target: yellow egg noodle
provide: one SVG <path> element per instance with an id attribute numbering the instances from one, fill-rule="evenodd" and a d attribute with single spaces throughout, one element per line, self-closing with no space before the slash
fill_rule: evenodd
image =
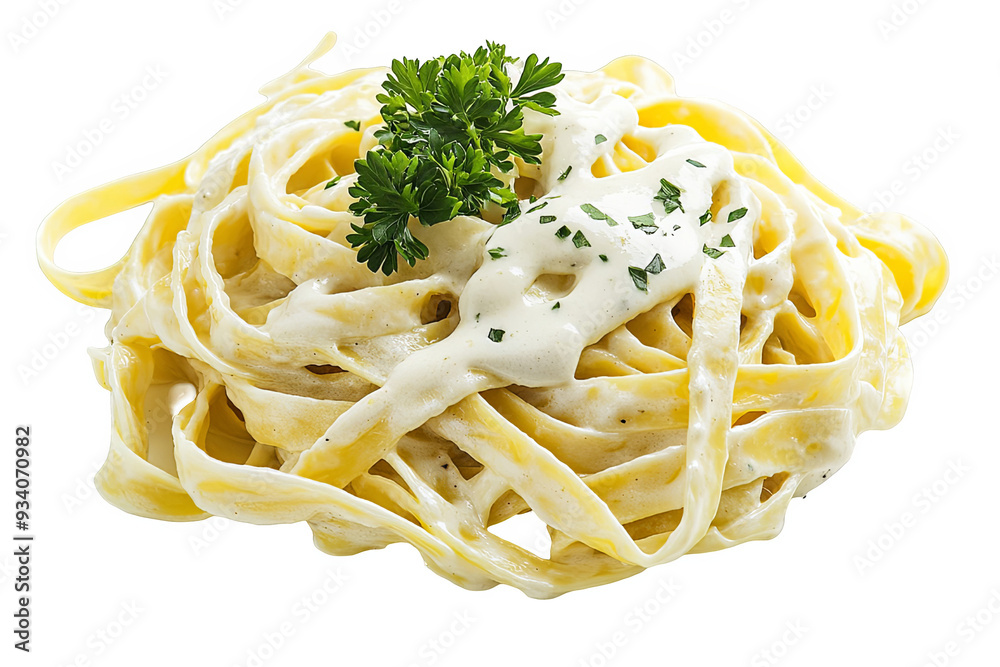
<path id="1" fill-rule="evenodd" d="M 61 205 L 41 224 L 38 259 L 47 277 L 73 300 L 110 310 L 109 347 L 92 351 L 96 376 L 112 397 L 112 443 L 96 485 L 108 502 L 136 515 L 183 522 L 217 515 L 260 525 L 308 521 L 320 550 L 340 556 L 403 541 L 414 545 L 432 570 L 471 590 L 506 583 L 540 599 L 617 580 L 690 552 L 710 551 L 778 534 L 790 499 L 814 489 L 846 463 L 860 431 L 894 426 L 904 411 L 912 376 L 900 324 L 928 311 L 947 281 L 947 258 L 931 234 L 899 214 L 866 215 L 816 182 L 770 133 L 743 113 L 713 101 L 678 97 L 670 75 L 648 60 L 626 56 L 593 73 L 571 72 L 554 88 L 559 116 L 526 111 L 525 129 L 543 134 L 541 166 L 521 162 L 503 178 L 523 198 L 521 217 L 502 227 L 496 210 L 412 230 L 430 249 L 429 258 L 385 277 L 358 263 L 349 242 L 354 161 L 376 145 L 384 67 L 326 76 L 308 66 L 335 41 L 330 35 L 298 68 L 263 88 L 267 101 L 233 122 L 187 159 L 79 194 Z M 58 241 L 75 228 L 151 201 L 153 208 L 126 256 L 109 268 L 87 273 L 66 272 L 53 261 Z M 492 533 L 490 527 L 527 511 L 547 523 L 552 549 L 546 559 Z M 662 177 L 681 190 L 678 211 L 651 204 Z M 176 405 L 166 435 L 147 417 L 154 399 Z M 644 266 L 642 290 L 629 266 Z"/>

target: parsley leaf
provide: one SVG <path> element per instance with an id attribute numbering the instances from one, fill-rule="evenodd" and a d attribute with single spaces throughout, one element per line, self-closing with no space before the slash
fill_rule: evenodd
<path id="1" fill-rule="evenodd" d="M 557 179 L 558 181 L 562 181 L 566 179 L 572 170 L 572 165 L 569 165 L 565 170 Z"/>
<path id="2" fill-rule="evenodd" d="M 556 215 L 540 215 L 539 218 L 539 224 L 546 224 L 556 221 Z"/>
<path id="3" fill-rule="evenodd" d="M 648 279 L 646 270 L 638 267 L 629 266 L 628 271 L 636 287 L 643 292 L 648 292 Z"/>
<path id="4" fill-rule="evenodd" d="M 656 195 L 654 195 L 654 200 L 660 201 L 663 205 L 667 215 L 678 209 L 683 213 L 685 212 L 680 199 L 682 190 L 665 179 L 660 178 L 660 188 Z"/>
<path id="5" fill-rule="evenodd" d="M 659 253 L 656 253 L 645 269 L 645 271 L 650 274 L 658 274 L 666 268 Z"/>
<path id="6" fill-rule="evenodd" d="M 589 203 L 584 203 L 579 207 L 590 217 L 595 220 L 601 220 L 606 221 L 609 226 L 618 226 L 618 222 Z"/>
<path id="7" fill-rule="evenodd" d="M 491 328 L 488 334 L 488 338 L 493 342 L 497 343 L 501 342 L 505 334 L 505 330 Z"/>
<path id="8" fill-rule="evenodd" d="M 640 230 L 647 234 L 653 234 L 660 228 L 654 223 L 655 218 L 653 213 L 648 213 L 640 216 L 628 216 L 628 219 L 636 229 Z"/>
<path id="9" fill-rule="evenodd" d="M 720 247 L 735 247 L 735 244 L 729 234 L 726 234 L 721 240 L 719 244 Z"/>
<path id="10" fill-rule="evenodd" d="M 607 138 L 602 134 L 597 134 L 595 137 L 595 144 L 600 144 L 607 141 Z"/>
<path id="11" fill-rule="evenodd" d="M 712 216 L 711 209 L 708 209 L 699 219 L 700 227 L 706 224 L 712 220 Z"/>
<path id="12" fill-rule="evenodd" d="M 504 248 L 500 247 L 489 249 L 488 253 L 493 260 L 499 259 L 507 256 Z"/>
<path id="13" fill-rule="evenodd" d="M 560 307 L 560 302 L 557 301 L 551 308 L 551 310 L 558 310 Z"/>
<path id="14" fill-rule="evenodd" d="M 564 239 L 570 236 L 572 232 L 569 228 L 563 225 L 555 232 L 555 236 L 556 236 L 560 239 Z"/>
<path id="15" fill-rule="evenodd" d="M 507 209 L 503 217 L 499 226 L 503 226 L 509 224 L 521 214 L 520 204 L 515 200 Z"/>
<path id="16" fill-rule="evenodd" d="M 341 176 L 337 175 L 325 185 L 324 190 L 330 188 L 334 186 L 341 180 Z"/>
<path id="17" fill-rule="evenodd" d="M 545 201 L 527 210 L 526 213 L 529 214 L 545 207 L 548 203 L 548 201 Z"/>
<path id="18" fill-rule="evenodd" d="M 706 243 L 703 247 L 703 253 L 714 259 L 721 257 L 725 252 L 717 249 L 708 247 Z"/>
<path id="19" fill-rule="evenodd" d="M 356 131 L 360 131 L 360 122 L 357 120 L 349 120 L 344 122 L 344 125 Z"/>
<path id="20" fill-rule="evenodd" d="M 573 243 L 577 248 L 586 247 L 592 247 L 588 240 L 585 236 L 582 231 L 578 230 L 574 235 L 572 239 Z"/>
<path id="21" fill-rule="evenodd" d="M 607 262 L 609 261 L 607 255 L 604 254 L 600 254 L 599 257 L 600 258 L 602 262 Z"/>
<path id="22" fill-rule="evenodd" d="M 687 159 L 686 162 L 698 168 L 705 168 L 705 165 L 693 159 Z"/>
<path id="23" fill-rule="evenodd" d="M 411 266 L 428 255 L 428 248 L 410 233 L 408 224 L 411 217 L 428 227 L 461 215 L 478 215 L 490 203 L 506 208 L 503 224 L 511 222 L 519 212 L 516 195 L 490 172 L 494 168 L 503 174 L 512 171 L 515 157 L 528 164 L 540 164 L 541 135 L 524 133 L 524 108 L 555 116 L 555 96 L 545 89 L 562 81 L 561 65 L 530 55 L 525 59 L 519 79 L 514 84 L 505 67 L 513 61 L 503 45 L 489 42 L 471 54 L 463 52 L 424 61 L 406 59 L 394 60 L 377 99 L 385 126 L 374 134 L 381 145 L 354 163 L 359 176 L 348 192 L 357 199 L 349 209 L 365 223 L 353 225 L 347 241 L 358 250 L 358 261 L 388 275 L 397 269 L 399 256 Z"/>
<path id="24" fill-rule="evenodd" d="M 747 208 L 743 207 L 730 212 L 728 218 L 728 222 L 731 223 L 744 217 L 747 212 Z"/>

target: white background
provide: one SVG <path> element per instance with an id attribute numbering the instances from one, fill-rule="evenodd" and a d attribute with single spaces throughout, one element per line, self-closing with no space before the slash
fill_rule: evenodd
<path id="1" fill-rule="evenodd" d="M 0 571 L 3 665 L 504 665 L 512 663 L 566 665 L 994 665 L 1000 650 L 1000 580 L 995 472 L 1000 462 L 996 432 L 998 185 L 998 4 L 984 1 L 848 0 L 836 3 L 795 0 L 473 2 L 285 0 L 135 2 L 107 0 L 48 2 L 5 0 L 1 14 L 0 266 L 4 286 L 2 447 L 0 462 Z M 867 209 L 882 200 L 933 229 L 950 253 L 953 277 L 935 315 L 905 327 L 915 352 L 916 378 L 908 414 L 893 431 L 864 434 L 850 463 L 828 483 L 793 504 L 780 537 L 713 554 L 690 556 L 613 585 L 537 602 L 508 587 L 469 593 L 433 575 L 405 544 L 340 560 L 314 550 L 307 526 L 258 527 L 224 522 L 173 524 L 136 518 L 106 505 L 90 486 L 109 440 L 109 400 L 93 379 L 85 348 L 102 345 L 104 316 L 67 300 L 42 278 L 34 258 L 34 231 L 42 217 L 65 197 L 108 180 L 175 160 L 192 151 L 224 124 L 258 102 L 257 87 L 296 64 L 328 30 L 340 31 L 341 45 L 319 63 L 328 72 L 474 48 L 488 38 L 508 43 L 510 54 L 541 53 L 573 69 L 593 69 L 622 54 L 653 57 L 675 74 L 681 95 L 716 97 L 745 110 L 776 131 L 824 182 Z M 13 430 L 20 423 L 33 426 L 34 650 L 29 656 L 12 649 Z M 135 216 L 78 236 L 65 259 L 77 269 L 102 267 L 124 251 L 139 221 Z M 113 127 L 78 165 L 61 174 L 55 168 L 106 117 Z M 122 114 L 123 93 L 136 107 Z"/>

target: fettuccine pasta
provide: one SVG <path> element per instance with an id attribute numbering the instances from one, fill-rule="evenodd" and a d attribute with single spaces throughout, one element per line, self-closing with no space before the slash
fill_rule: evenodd
<path id="1" fill-rule="evenodd" d="M 816 182 L 770 133 L 745 114 L 716 102 L 677 96 L 670 76 L 649 60 L 626 56 L 593 73 L 571 72 L 554 89 L 558 116 L 526 111 L 524 130 L 541 134 L 541 165 L 519 161 L 502 179 L 519 195 L 521 213 L 506 225 L 492 208 L 427 227 L 411 219 L 411 229 L 430 249 L 429 257 L 387 276 L 360 264 L 350 242 L 355 161 L 377 146 L 383 68 L 324 75 L 308 65 L 334 44 L 331 36 L 299 67 L 263 88 L 267 101 L 227 126 L 191 157 L 84 193 L 62 204 L 43 222 L 38 239 L 40 267 L 60 290 L 82 303 L 110 310 L 109 346 L 92 352 L 97 379 L 112 396 L 111 451 L 96 480 L 100 493 L 115 506 L 141 516 L 184 522 L 217 515 L 256 524 L 309 522 L 320 550 L 340 556 L 408 541 L 435 572 L 471 590 L 506 583 L 538 598 L 610 582 L 688 554 L 776 536 L 790 501 L 826 481 L 848 460 L 859 432 L 892 427 L 902 416 L 912 381 L 900 324 L 928 311 L 946 284 L 947 259 L 933 235 L 899 214 L 866 215 Z M 66 272 L 53 261 L 58 241 L 75 228 L 150 201 L 154 207 L 127 254 L 112 267 L 88 273 Z M 498 536 L 490 528 L 527 511 L 546 523 L 552 546 L 547 559 Z M 170 415 L 165 426 L 149 416 L 155 408 Z"/>

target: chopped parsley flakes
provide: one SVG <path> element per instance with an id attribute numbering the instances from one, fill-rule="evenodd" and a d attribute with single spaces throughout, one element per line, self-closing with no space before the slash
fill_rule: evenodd
<path id="1" fill-rule="evenodd" d="M 629 266 L 628 271 L 636 287 L 643 292 L 648 292 L 648 279 L 646 270 L 635 266 Z"/>
<path id="2" fill-rule="evenodd" d="M 654 221 L 655 218 L 653 213 L 649 213 L 639 216 L 628 216 L 628 219 L 636 229 L 640 230 L 647 234 L 652 234 L 659 229 L 658 228 Z"/>
<path id="3" fill-rule="evenodd" d="M 669 214 L 678 209 L 683 213 L 685 212 L 682 204 L 680 198 L 683 191 L 665 179 L 660 178 L 660 188 L 656 195 L 654 195 L 654 200 L 659 201 L 663 204 L 666 214 Z"/>
<path id="4" fill-rule="evenodd" d="M 715 248 L 711 248 L 706 245 L 703 245 L 703 253 L 714 259 L 721 257 L 725 251 L 722 251 Z"/>
<path id="5" fill-rule="evenodd" d="M 579 207 L 590 217 L 595 220 L 601 220 L 606 221 L 609 226 L 617 226 L 618 222 L 589 203 L 584 203 Z"/>

